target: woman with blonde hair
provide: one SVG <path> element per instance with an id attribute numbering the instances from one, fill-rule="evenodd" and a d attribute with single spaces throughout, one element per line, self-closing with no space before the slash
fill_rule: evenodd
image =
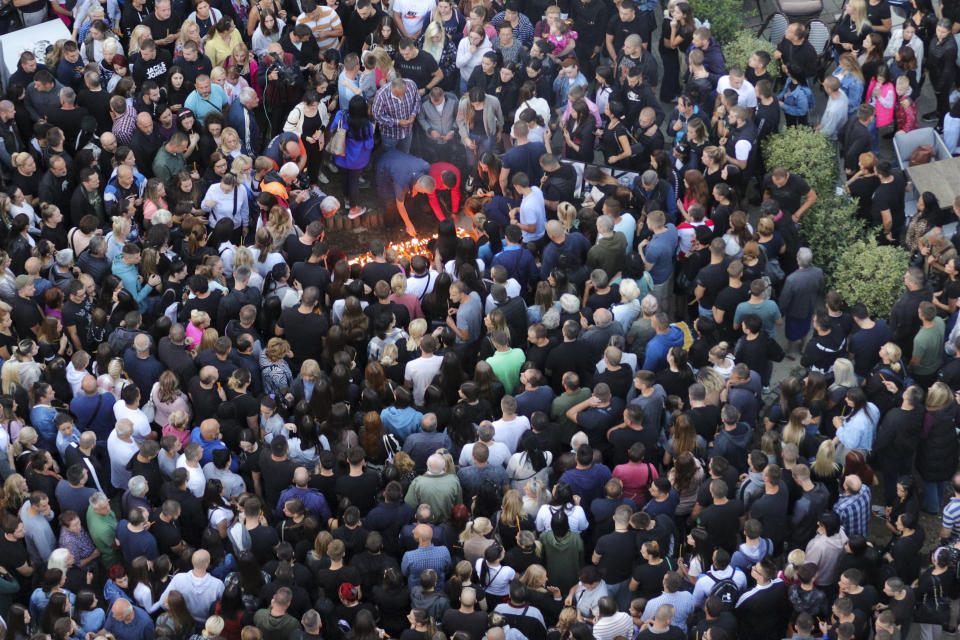
<path id="1" fill-rule="evenodd" d="M 106 256 L 107 260 L 112 261 L 116 256 L 120 254 L 129 234 L 131 233 L 132 224 L 130 219 L 122 215 L 113 216 L 111 230 L 105 237 L 106 245 Z"/>
<path id="2" fill-rule="evenodd" d="M 820 444 L 814 460 L 810 466 L 810 473 L 812 481 L 823 483 L 831 495 L 831 504 L 837 501 L 839 494 L 839 485 L 842 474 L 842 468 L 836 461 L 836 448 L 832 439 L 826 439 Z"/>
<path id="3" fill-rule="evenodd" d="M 270 232 L 274 242 L 272 252 L 279 253 L 287 239 L 291 235 L 296 233 L 290 213 L 283 207 L 275 206 L 270 209 L 267 222 L 264 227 Z"/>
<path id="4" fill-rule="evenodd" d="M 33 454 L 42 450 L 37 447 L 39 435 L 35 428 L 26 425 L 18 434 L 17 438 L 10 447 L 16 471 L 22 474 L 26 473 L 26 469 L 30 458 Z"/>
<path id="5" fill-rule="evenodd" d="M 308 568 L 315 573 L 320 570 L 329 568 L 329 560 L 326 554 L 328 546 L 334 539 L 332 535 L 329 531 L 320 531 L 316 535 L 312 549 L 306 554 L 306 564 Z"/>
<path id="6" fill-rule="evenodd" d="M 407 310 L 411 320 L 420 319 L 424 317 L 419 298 L 415 295 L 407 292 L 407 277 L 401 272 L 393 275 L 390 280 L 391 294 L 389 298 L 391 302 L 403 305 Z"/>
<path id="7" fill-rule="evenodd" d="M 286 393 L 293 381 L 293 376 L 289 364 L 284 359 L 294 357 L 289 342 L 281 338 L 274 337 L 269 340 L 260 357 L 260 364 L 263 383 L 264 393 Z"/>
<path id="8" fill-rule="evenodd" d="M 160 180 L 156 178 L 151 178 L 147 182 L 144 192 L 143 207 L 143 217 L 146 222 L 150 222 L 155 212 L 159 210 L 170 210 L 166 198 L 166 189 L 164 183 Z"/>
<path id="9" fill-rule="evenodd" d="M 200 55 L 204 55 L 204 41 L 201 35 L 199 25 L 193 20 L 189 18 L 182 23 L 174 47 L 174 55 L 178 56 L 182 55 L 184 45 L 189 41 L 196 43 Z"/>
<path id="10" fill-rule="evenodd" d="M 132 382 L 124 374 L 123 358 L 117 357 L 112 357 L 108 362 L 105 371 L 99 375 L 97 379 L 98 391 L 101 393 L 111 393 L 118 401 L 120 398 L 120 394 L 123 388 Z"/>
<path id="11" fill-rule="evenodd" d="M 493 518 L 496 535 L 503 541 L 504 548 L 509 551 L 516 546 L 517 535 L 522 531 L 535 531 L 533 519 L 524 511 L 523 498 L 518 490 L 512 488 L 504 493 L 501 503 L 501 508 L 495 513 Z"/>
<path id="12" fill-rule="evenodd" d="M 712 369 L 721 376 L 724 380 L 728 379 L 736 363 L 733 354 L 731 353 L 729 343 L 722 341 L 708 351 L 708 359 Z"/>
<path id="13" fill-rule="evenodd" d="M 901 395 L 906 387 L 906 367 L 902 360 L 902 351 L 898 345 L 892 342 L 886 342 L 880 349 L 878 353 L 880 360 L 867 375 L 863 384 L 863 389 L 868 399 L 884 413 L 894 407 L 899 407 L 901 402 Z"/>
<path id="14" fill-rule="evenodd" d="M 832 40 L 835 59 L 847 52 L 857 54 L 861 51 L 865 37 L 872 31 L 868 15 L 866 0 L 849 0 L 845 6 L 843 16 L 834 28 L 834 35 Z"/>
<path id="15" fill-rule="evenodd" d="M 578 212 L 575 206 L 569 202 L 565 201 L 558 204 L 557 209 L 557 218 L 561 223 L 568 234 L 576 230 L 579 222 L 578 217 Z"/>
<path id="16" fill-rule="evenodd" d="M 781 436 L 781 442 L 785 444 L 792 443 L 798 447 L 799 455 L 805 462 L 814 459 L 818 452 L 817 439 L 808 432 L 808 428 L 812 423 L 812 416 L 808 408 L 799 407 L 792 410 L 787 423 L 784 427 Z"/>
<path id="17" fill-rule="evenodd" d="M 203 336 L 204 331 L 211 326 L 211 318 L 207 312 L 197 309 L 192 309 L 190 315 L 190 319 L 185 329 L 186 337 L 193 341 L 188 347 L 188 351 L 195 351 Z"/>
<path id="18" fill-rule="evenodd" d="M 494 529 L 492 524 L 488 518 L 484 517 L 478 517 L 468 522 L 459 539 L 462 544 L 465 559 L 471 563 L 471 565 L 484 556 L 484 551 L 496 542 L 490 536 Z"/>
<path id="19" fill-rule="evenodd" d="M 255 259 L 252 253 L 248 247 L 236 247 L 233 268 L 235 272 L 238 267 L 243 266 L 248 267 L 251 271 L 249 285 L 250 286 L 262 291 L 264 283 L 264 279 L 255 268 Z"/>
<path id="20" fill-rule="evenodd" d="M 178 377 L 170 370 L 166 370 L 160 376 L 158 380 L 152 387 L 149 399 L 152 403 L 155 411 L 153 420 L 155 424 L 162 426 L 168 424 L 170 415 L 177 411 L 183 411 L 188 417 L 192 414 L 191 405 L 186 395 L 180 390 Z"/>
<path id="21" fill-rule="evenodd" d="M 135 54 L 139 53 L 142 42 L 148 39 L 152 39 L 150 27 L 144 24 L 138 24 L 132 31 L 129 40 L 128 51 L 128 55 L 132 58 Z"/>
<path id="22" fill-rule="evenodd" d="M 162 428 L 161 432 L 163 436 L 172 435 L 176 437 L 182 447 L 184 447 L 189 444 L 191 435 L 189 426 L 190 422 L 190 417 L 186 411 L 181 410 L 172 412 L 167 418 L 167 422 Z"/>
<path id="23" fill-rule="evenodd" d="M 242 148 L 238 132 L 233 127 L 224 127 L 221 132 L 219 151 L 224 157 L 229 159 L 231 162 L 242 153 Z"/>
<path id="24" fill-rule="evenodd" d="M 406 359 L 408 361 L 421 355 L 420 348 L 420 343 L 422 339 L 426 334 L 429 327 L 426 319 L 421 317 L 411 321 L 408 326 L 407 332 L 408 336 L 405 346 L 407 356 Z"/>
<path id="25" fill-rule="evenodd" d="M 925 403 L 926 413 L 924 421 L 925 428 L 921 431 L 915 464 L 924 483 L 922 510 L 932 514 L 939 513 L 943 502 L 947 483 L 956 471 L 956 462 L 958 454 L 958 442 L 954 428 L 958 421 L 958 406 L 951 388 L 945 382 L 939 381 L 929 387 Z"/>
<path id="26" fill-rule="evenodd" d="M 527 587 L 530 604 L 540 610 L 548 624 L 562 616 L 568 619 L 569 615 L 564 613 L 567 609 L 577 612 L 571 607 L 564 607 L 559 588 L 553 585 L 548 585 L 548 573 L 542 563 L 535 563 L 528 566 L 518 580 Z M 536 542 L 538 556 L 543 554 L 540 543 Z"/>
<path id="27" fill-rule="evenodd" d="M 7 510 L 13 513 L 18 513 L 21 507 L 29 497 L 29 490 L 25 478 L 19 473 L 13 473 L 4 480 L 3 488 L 5 505 Z M 13 456 L 18 457 L 24 452 L 24 448 L 18 451 L 15 447 L 21 442 L 19 438 L 14 444 Z M 30 427 L 25 427 L 23 431 L 30 430 L 35 438 L 36 432 Z M 33 451 L 27 450 L 28 454 Z M 14 466 L 11 461 L 11 468 Z"/>
<path id="28" fill-rule="evenodd" d="M 198 355 L 203 352 L 209 350 L 213 350 L 216 342 L 219 337 L 219 335 L 216 329 L 212 327 L 208 327 L 203 331 L 196 351 Z"/>

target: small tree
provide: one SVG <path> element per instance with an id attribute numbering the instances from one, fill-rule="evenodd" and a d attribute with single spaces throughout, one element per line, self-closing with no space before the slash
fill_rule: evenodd
<path id="1" fill-rule="evenodd" d="M 771 62 L 768 66 L 768 72 L 772 78 L 778 77 L 780 70 L 780 63 L 773 59 L 774 45 L 768 41 L 757 37 L 748 31 L 739 31 L 732 41 L 723 45 L 722 49 L 728 68 L 736 67 L 745 71 L 752 55 L 759 50 L 765 51 L 771 55 Z"/>
<path id="2" fill-rule="evenodd" d="M 694 16 L 702 21 L 709 22 L 712 36 L 722 45 L 732 41 L 743 28 L 744 8 L 741 0 L 691 0 L 690 4 Z"/>
<path id="3" fill-rule="evenodd" d="M 822 268 L 829 283 L 833 283 L 835 267 L 841 256 L 847 252 L 849 246 L 865 238 L 864 223 L 856 217 L 856 202 L 845 196 L 839 196 L 833 191 L 827 191 L 824 195 L 820 196 L 815 204 L 800 218 L 800 234 L 805 242 L 812 250 L 815 264 Z"/>
<path id="4" fill-rule="evenodd" d="M 802 176 L 821 198 L 835 191 L 839 176 L 836 153 L 832 144 L 827 137 L 806 126 L 791 126 L 776 134 L 770 135 L 762 144 L 763 157 L 768 170 L 779 167 Z"/>
<path id="5" fill-rule="evenodd" d="M 843 297 L 848 304 L 863 303 L 871 313 L 884 318 L 888 317 L 894 303 L 904 289 L 903 276 L 909 265 L 909 254 L 900 246 L 879 246 L 873 238 L 865 241 L 858 241 L 850 245 L 837 262 L 832 279 L 833 286 Z"/>

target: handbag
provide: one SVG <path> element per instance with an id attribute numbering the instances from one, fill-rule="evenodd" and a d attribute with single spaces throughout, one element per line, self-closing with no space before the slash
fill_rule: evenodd
<path id="1" fill-rule="evenodd" d="M 153 391 L 157 390 L 158 383 L 155 383 L 151 391 L 150 398 L 144 405 L 141 410 L 147 418 L 149 423 L 154 423 L 156 412 L 156 407 L 153 398 Z"/>
<path id="2" fill-rule="evenodd" d="M 909 166 L 912 167 L 929 163 L 935 154 L 934 146 L 930 145 L 920 145 L 909 155 Z"/>
<path id="3" fill-rule="evenodd" d="M 338 115 L 338 120 L 337 125 L 330 139 L 327 143 L 326 148 L 332 155 L 341 157 L 345 155 L 346 137 L 346 129 L 343 123 L 344 117 L 344 113 L 342 110 Z"/>

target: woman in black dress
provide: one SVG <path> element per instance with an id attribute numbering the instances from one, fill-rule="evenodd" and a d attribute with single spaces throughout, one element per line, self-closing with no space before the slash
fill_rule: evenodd
<path id="1" fill-rule="evenodd" d="M 686 52 L 690 45 L 695 28 L 691 8 L 687 2 L 678 2 L 669 14 L 669 29 L 664 24 L 664 33 L 659 45 L 659 50 L 663 65 L 663 74 L 660 92 L 660 102 L 673 102 L 680 94 L 682 90 L 680 82 L 680 58 L 681 52 Z"/>
<path id="2" fill-rule="evenodd" d="M 625 109 L 622 103 L 612 100 L 608 103 L 604 114 L 608 121 L 600 140 L 601 148 L 606 164 L 612 167 L 622 166 L 630 160 L 632 154 L 629 133 L 627 128 L 621 121 L 625 114 Z"/>
<path id="3" fill-rule="evenodd" d="M 843 16 L 835 28 L 835 32 L 832 41 L 835 58 L 838 58 L 840 54 L 848 51 L 856 54 L 860 53 L 864 38 L 872 31 L 866 10 L 866 0 L 850 0 L 845 7 Z"/>
<path id="4" fill-rule="evenodd" d="M 594 163 L 594 147 L 596 122 L 585 101 L 579 100 L 572 105 L 573 113 L 571 118 L 563 123 L 564 156 L 569 159 L 586 163 Z"/>

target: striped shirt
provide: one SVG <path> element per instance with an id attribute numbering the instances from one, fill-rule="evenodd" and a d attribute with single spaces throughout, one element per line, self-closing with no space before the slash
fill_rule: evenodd
<path id="1" fill-rule="evenodd" d="M 406 90 L 403 96 L 398 98 L 393 94 L 390 83 L 385 84 L 377 93 L 373 101 L 372 114 L 376 123 L 381 129 L 382 135 L 393 138 L 403 138 L 410 133 L 412 125 L 405 126 L 398 124 L 398 121 L 407 119 L 420 112 L 421 102 L 417 87 L 413 81 L 404 79 Z"/>
<path id="2" fill-rule="evenodd" d="M 296 21 L 297 24 L 305 24 L 310 28 L 321 52 L 336 47 L 339 39 L 338 37 L 331 37 L 321 38 L 322 33 L 341 26 L 341 21 L 336 11 L 328 6 L 322 5 L 317 7 L 318 17 L 314 18 L 309 14 L 301 14 Z"/>
<path id="3" fill-rule="evenodd" d="M 960 538 L 960 498 L 954 497 L 944 506 L 942 517 L 942 528 L 951 530 L 950 540 L 954 540 Z"/>

